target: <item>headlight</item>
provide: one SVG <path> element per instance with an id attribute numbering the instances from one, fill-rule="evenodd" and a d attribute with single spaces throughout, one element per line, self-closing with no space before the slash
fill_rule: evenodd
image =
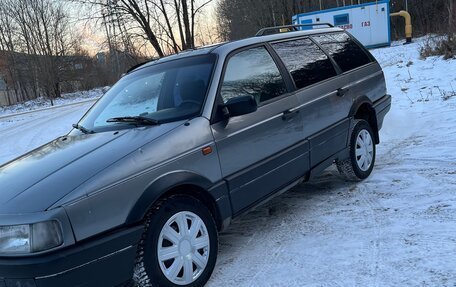
<path id="1" fill-rule="evenodd" d="M 0 253 L 28 253 L 31 251 L 30 238 L 30 225 L 19 225 L 15 226 L 4 226 L 0 227 Z"/>
<path id="2" fill-rule="evenodd" d="M 38 252 L 48 250 L 60 246 L 63 242 L 62 233 L 60 225 L 57 221 L 49 221 L 27 225 L 5 226 L 0 226 L 0 253 L 9 254 L 24 254 Z"/>

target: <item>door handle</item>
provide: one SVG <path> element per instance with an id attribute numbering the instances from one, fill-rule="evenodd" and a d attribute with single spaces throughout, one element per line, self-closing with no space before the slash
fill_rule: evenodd
<path id="1" fill-rule="evenodd" d="M 287 111 L 284 111 L 282 115 L 282 119 L 285 121 L 287 121 L 291 119 L 299 113 L 299 110 L 293 110 L 295 111 L 289 110 L 285 110 Z"/>
<path id="2" fill-rule="evenodd" d="M 345 95 L 349 90 L 349 88 L 341 88 L 337 89 L 337 96 L 341 97 L 345 96 Z"/>

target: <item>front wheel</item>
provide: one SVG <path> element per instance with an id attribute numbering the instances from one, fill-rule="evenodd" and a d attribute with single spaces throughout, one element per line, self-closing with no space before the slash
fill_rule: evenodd
<path id="1" fill-rule="evenodd" d="M 350 136 L 349 158 L 341 161 L 336 161 L 337 168 L 342 176 L 349 180 L 358 181 L 365 179 L 371 174 L 374 166 L 376 153 L 373 130 L 367 121 L 363 120 L 356 120 Z"/>
<path id="2" fill-rule="evenodd" d="M 138 248 L 138 255 L 134 278 L 137 285 L 142 287 L 151 286 L 157 287 L 202 286 L 208 281 L 214 268 L 218 250 L 218 239 L 216 225 L 210 212 L 200 201 L 188 196 L 174 196 L 155 205 L 147 220 L 143 237 Z"/>

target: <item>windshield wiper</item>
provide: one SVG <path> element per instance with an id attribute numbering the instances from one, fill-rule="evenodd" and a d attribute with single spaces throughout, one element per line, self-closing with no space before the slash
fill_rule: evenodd
<path id="1" fill-rule="evenodd" d="M 72 127 L 81 131 L 85 134 L 93 134 L 94 132 L 94 131 L 86 129 L 86 128 L 81 125 L 77 124 L 73 124 Z"/>
<path id="2" fill-rule="evenodd" d="M 129 123 L 137 125 L 158 125 L 161 123 L 157 120 L 142 116 L 128 116 L 126 117 L 119 117 L 111 118 L 106 121 L 109 123 Z"/>

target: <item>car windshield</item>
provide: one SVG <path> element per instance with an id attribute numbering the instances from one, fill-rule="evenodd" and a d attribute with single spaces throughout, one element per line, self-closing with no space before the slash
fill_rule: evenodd
<path id="1" fill-rule="evenodd" d="M 187 119 L 198 115 L 201 111 L 206 95 L 216 57 L 213 53 L 207 55 L 190 57 L 152 65 L 131 73 L 122 78 L 95 104 L 79 122 L 79 126 L 92 132 L 142 125 L 156 124 Z"/>

